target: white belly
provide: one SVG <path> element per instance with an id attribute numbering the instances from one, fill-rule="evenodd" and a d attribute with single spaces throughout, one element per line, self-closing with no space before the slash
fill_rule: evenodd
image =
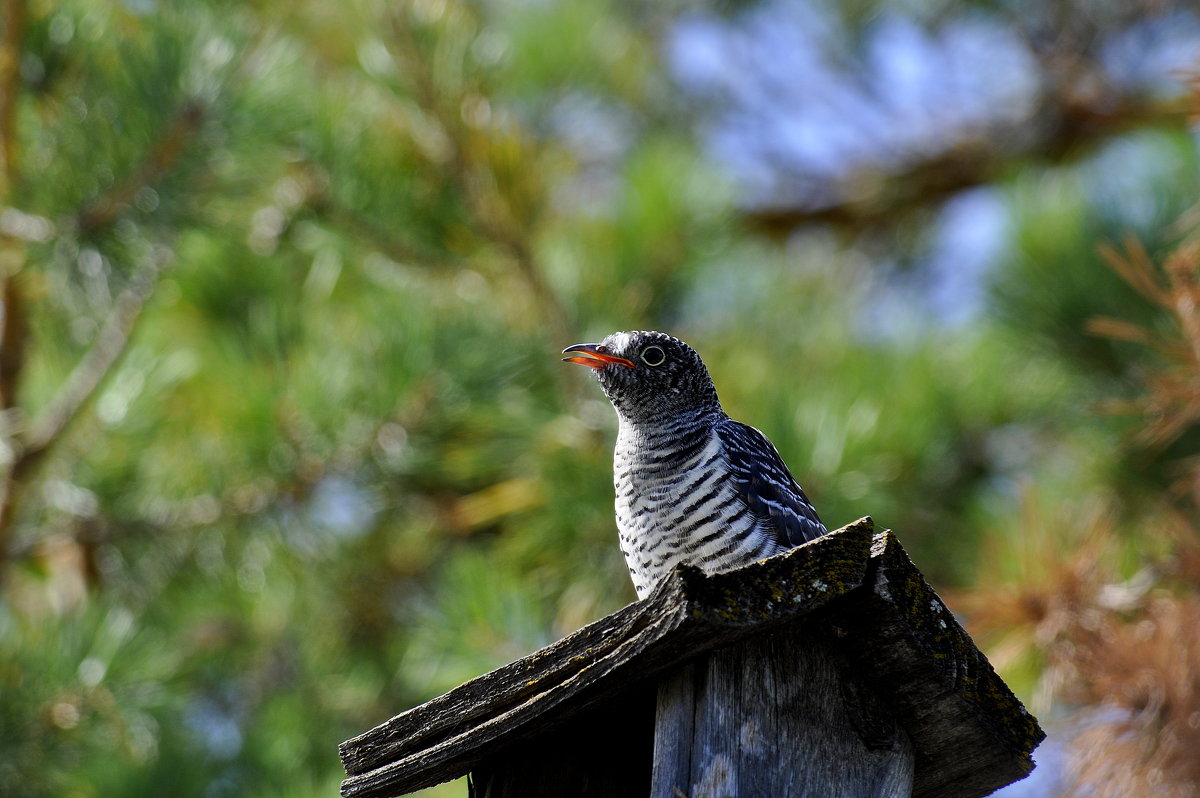
<path id="1" fill-rule="evenodd" d="M 678 563 L 692 564 L 710 573 L 735 567 L 777 552 L 781 548 L 762 533 L 737 494 L 737 488 L 728 477 L 719 440 L 714 434 L 699 453 L 684 463 L 664 468 L 628 454 L 646 451 L 636 440 L 618 440 L 614 471 L 616 517 L 621 546 L 639 598 L 644 598 Z"/>

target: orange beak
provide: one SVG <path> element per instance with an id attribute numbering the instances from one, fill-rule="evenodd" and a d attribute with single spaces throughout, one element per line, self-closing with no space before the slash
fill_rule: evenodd
<path id="1" fill-rule="evenodd" d="M 635 364 L 629 360 L 609 354 L 605 351 L 605 347 L 599 344 L 577 344 L 563 350 L 563 354 L 569 354 L 573 356 L 561 358 L 563 361 L 587 366 L 598 370 L 606 368 L 610 364 L 617 364 L 631 369 L 635 368 Z"/>

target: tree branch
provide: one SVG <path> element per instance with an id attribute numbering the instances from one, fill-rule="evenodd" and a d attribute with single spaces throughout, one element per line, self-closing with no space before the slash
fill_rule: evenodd
<path id="1" fill-rule="evenodd" d="M 19 177 L 18 173 L 15 134 L 16 108 L 19 95 L 20 66 L 25 24 L 25 0 L 6 0 L 4 12 L 4 27 L 3 40 L 0 44 L 0 200 L 10 197 Z"/>
<path id="2" fill-rule="evenodd" d="M 78 214 L 79 229 L 84 235 L 93 234 L 106 228 L 114 222 L 125 207 L 132 203 L 140 189 L 158 182 L 175 164 L 201 125 L 206 115 L 206 107 L 198 99 L 188 99 L 181 106 L 135 171 L 92 202 Z"/>
<path id="3" fill-rule="evenodd" d="M 570 338 L 570 318 L 566 308 L 541 271 L 529 242 L 529 235 L 513 212 L 512 202 L 499 188 L 491 165 L 473 156 L 458 105 L 448 106 L 438 88 L 428 59 L 424 58 L 407 12 L 394 14 L 392 29 L 397 40 L 396 57 L 405 67 L 412 81 L 416 102 L 437 121 L 449 140 L 449 172 L 464 197 L 466 209 L 471 222 L 482 237 L 489 240 L 511 258 L 521 279 L 529 286 L 557 341 Z"/>
<path id="4" fill-rule="evenodd" d="M 29 426 L 25 432 L 10 436 L 12 460 L 0 486 L 0 563 L 6 558 L 5 539 L 9 533 L 24 490 L 32 473 L 94 395 L 126 349 L 133 329 L 162 272 L 170 261 L 166 253 L 156 253 L 135 273 L 128 287 L 117 296 L 111 312 L 91 348 L 83 357 L 45 409 Z"/>
<path id="5" fill-rule="evenodd" d="M 25 331 L 24 304 L 18 277 L 22 263 L 7 264 L 12 236 L 0 237 L 0 267 L 4 267 L 0 294 L 4 302 L 4 317 L 0 332 L 0 411 L 5 411 L 8 453 L 11 459 L 0 483 L 0 563 L 6 559 L 6 542 L 31 475 L 91 399 L 124 352 L 135 325 L 169 258 L 153 252 L 119 295 L 96 340 L 40 415 L 23 430 L 16 422 L 18 382 L 28 343 Z M 177 162 L 207 115 L 205 107 L 197 99 L 186 100 L 149 150 L 139 167 L 108 191 L 94 200 L 78 214 L 78 229 L 85 235 L 102 231 L 115 221 L 141 188 L 158 182 Z M 10 25 L 6 33 L 6 42 L 12 38 L 11 18 L 20 2 L 9 1 Z M 0 86 L 7 75 L 0 69 Z M 10 159 L 5 165 L 11 171 L 15 167 Z"/>
<path id="6" fill-rule="evenodd" d="M 447 265 L 449 261 L 406 241 L 383 229 L 373 221 L 337 201 L 330 192 L 318 188 L 308 201 L 308 208 L 319 218 L 327 220 L 333 225 L 349 232 L 358 239 L 365 241 L 389 258 L 400 263 L 425 267 L 439 267 Z"/>
<path id="7" fill-rule="evenodd" d="M 21 440 L 21 450 L 13 466 L 14 475 L 19 476 L 33 467 L 46 451 L 61 435 L 96 391 L 125 350 L 135 324 L 169 260 L 168 254 L 151 255 L 146 264 L 135 273 L 130 284 L 114 301 L 113 308 L 91 348 L 79 362 L 46 408 L 31 424 Z"/>
<path id="8" fill-rule="evenodd" d="M 0 386 L 0 411 L 9 416 L 17 404 L 17 393 L 21 371 L 24 365 L 27 340 L 24 295 L 16 273 L 11 272 L 4 274 L 0 294 L 3 304 L 3 320 L 0 324 Z"/>
<path id="9" fill-rule="evenodd" d="M 832 193 L 845 199 L 824 204 L 771 206 L 748 210 L 744 216 L 753 228 L 772 237 L 784 237 L 798 227 L 819 222 L 855 232 L 870 228 L 892 226 L 904 220 L 912 212 L 941 202 L 959 191 L 987 184 L 1001 177 L 1021 161 L 1061 164 L 1077 160 L 1110 140 L 1132 130 L 1155 126 L 1183 127 L 1187 120 L 1188 104 L 1185 98 L 1163 101 L 1107 98 L 1113 103 L 1078 105 L 1066 101 L 1052 113 L 1056 120 L 1030 139 L 1028 130 L 997 129 L 985 140 L 949 146 L 946 150 L 889 172 L 870 173 L 861 171 L 848 174 L 833 182 Z M 1028 141 L 1016 150 L 1005 143 L 1024 139 Z M 860 188 L 865 185 L 872 186 L 866 193 Z"/>

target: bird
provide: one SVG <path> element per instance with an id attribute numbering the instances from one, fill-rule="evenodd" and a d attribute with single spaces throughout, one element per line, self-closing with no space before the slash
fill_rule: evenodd
<path id="1" fill-rule="evenodd" d="M 758 429 L 730 418 L 724 411 L 707 368 L 695 349 L 676 337 L 657 331 L 617 331 L 597 343 L 578 344 L 564 348 L 562 361 L 590 367 L 619 418 L 614 454 L 615 512 L 620 544 L 638 599 L 644 599 L 679 564 L 694 565 L 707 574 L 725 571 L 784 551 L 828 533 L 817 512 L 769 439 Z"/>

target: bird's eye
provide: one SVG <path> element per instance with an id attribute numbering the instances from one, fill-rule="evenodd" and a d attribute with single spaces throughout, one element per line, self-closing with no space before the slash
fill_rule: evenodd
<path id="1" fill-rule="evenodd" d="M 641 351 L 641 358 L 644 363 L 650 366 L 655 367 L 660 365 L 666 360 L 665 352 L 660 347 L 654 346 L 650 346 Z"/>

